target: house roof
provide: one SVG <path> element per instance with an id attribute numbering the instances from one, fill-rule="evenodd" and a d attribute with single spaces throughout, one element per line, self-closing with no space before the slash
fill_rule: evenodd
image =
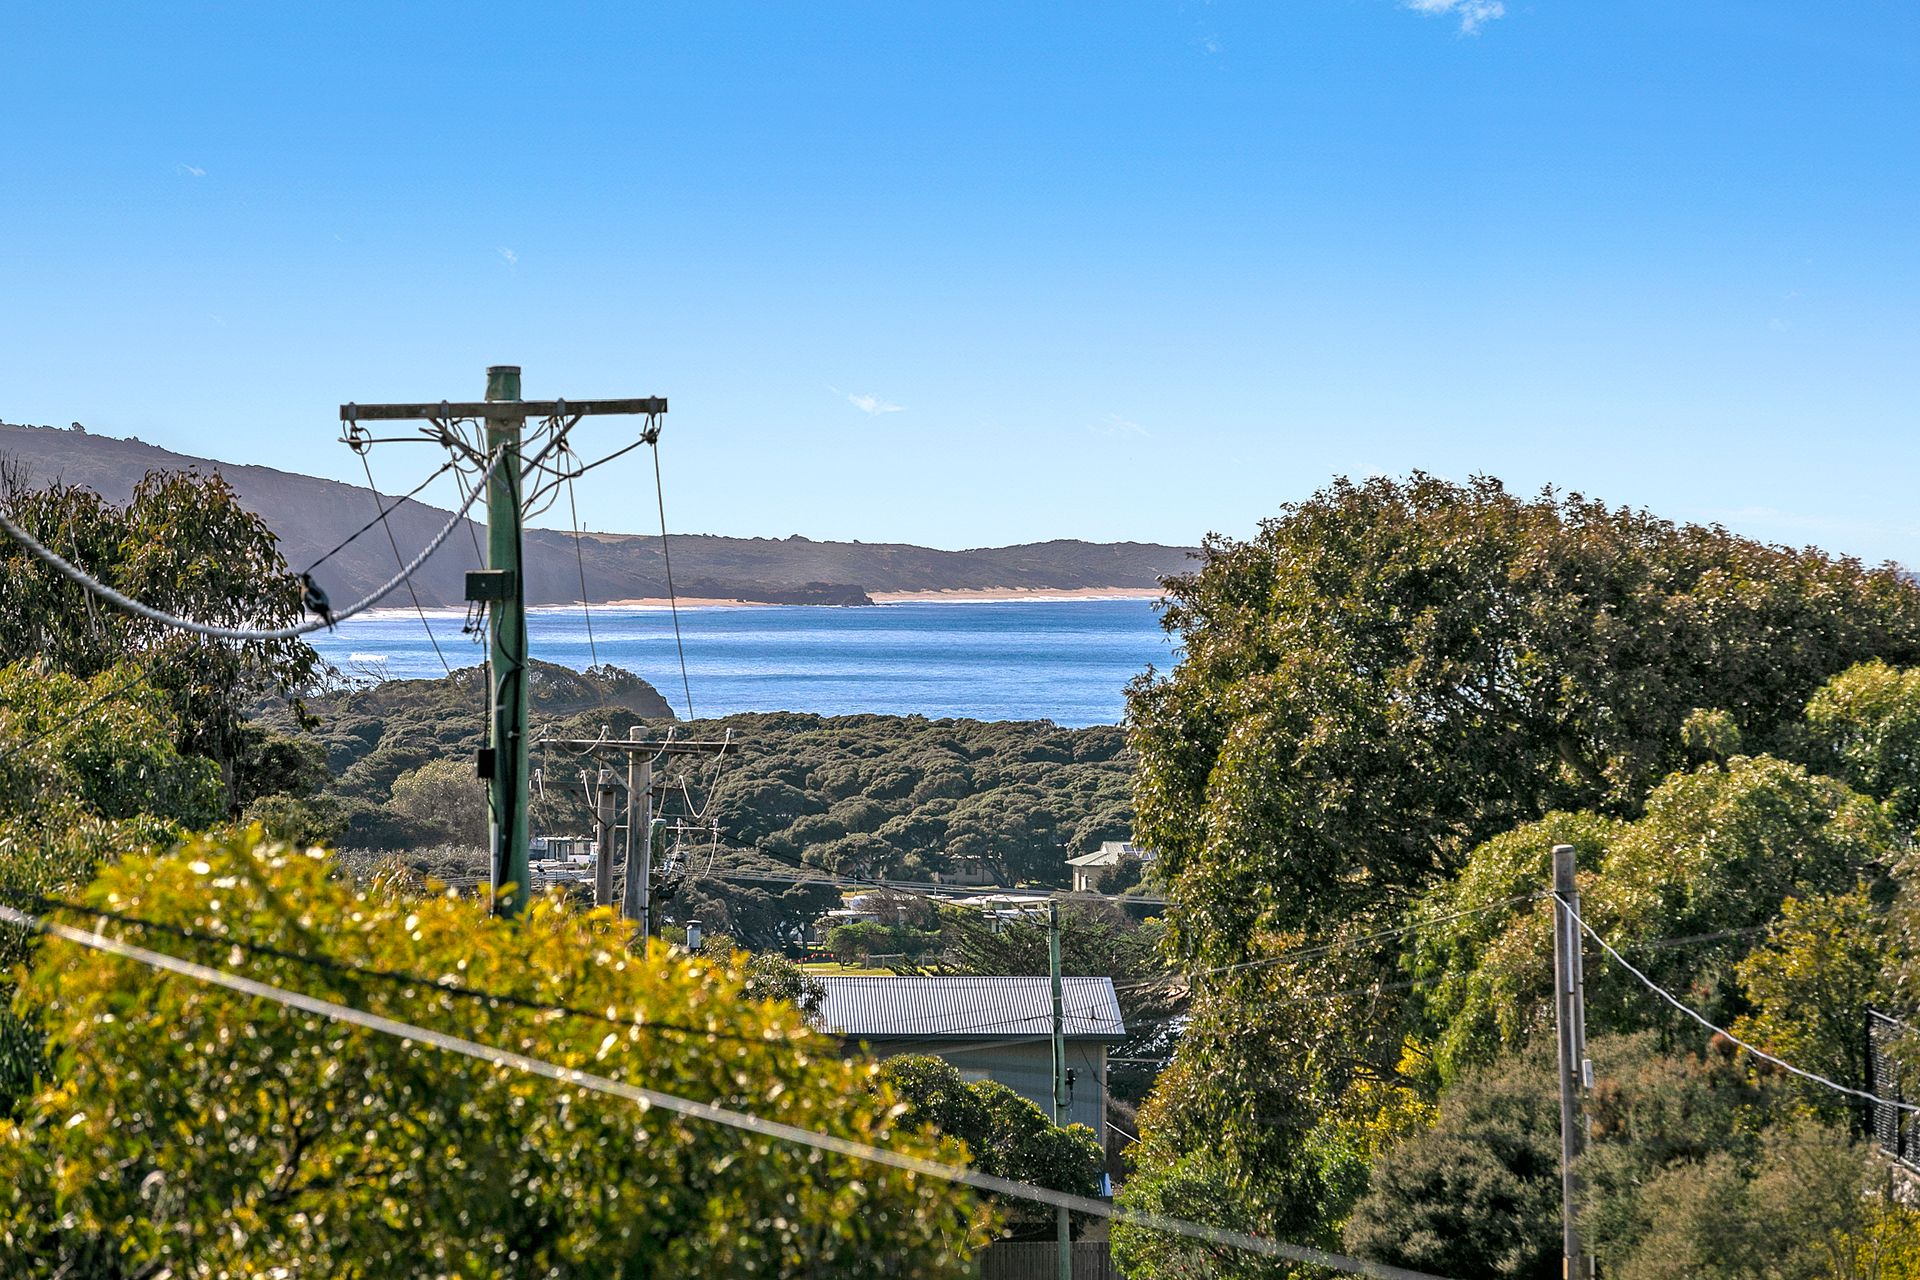
<path id="1" fill-rule="evenodd" d="M 1043 1036 L 1051 1034 L 1051 979 L 1044 977 L 826 977 L 821 978 L 827 994 L 815 1019 L 822 1029 L 854 1039 L 889 1040 L 923 1039 L 940 1040 Z M 1122 1039 L 1125 1031 L 1112 981 L 1109 977 L 1063 977 L 1063 1031 L 1069 1039 Z"/>
<path id="2" fill-rule="evenodd" d="M 1154 859 L 1151 853 L 1130 841 L 1104 841 L 1097 851 L 1067 859 L 1067 864 L 1073 866 L 1106 866 L 1115 865 L 1125 857 L 1134 857 L 1146 862 Z"/>

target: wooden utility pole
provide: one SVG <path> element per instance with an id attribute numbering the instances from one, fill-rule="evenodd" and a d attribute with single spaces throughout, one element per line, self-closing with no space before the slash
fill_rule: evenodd
<path id="1" fill-rule="evenodd" d="M 596 756 L 623 751 L 627 756 L 627 788 L 625 882 L 620 895 L 621 915 L 640 922 L 642 936 L 651 936 L 651 883 L 653 847 L 657 831 L 664 829 L 664 821 L 656 818 L 653 802 L 655 759 L 666 756 L 707 754 L 720 756 L 735 746 L 730 734 L 722 741 L 671 740 L 645 740 L 642 728 L 635 726 L 627 739 L 553 739 L 546 743 Z"/>
<path id="2" fill-rule="evenodd" d="M 601 768 L 598 772 L 598 785 L 596 799 L 596 847 L 594 877 L 594 900 L 596 906 L 607 906 L 613 903 L 614 862 L 613 853 L 616 822 L 614 787 L 614 774 L 611 769 Z"/>
<path id="3" fill-rule="evenodd" d="M 529 897 L 527 633 L 522 555 L 523 489 L 530 470 L 521 450 L 528 418 L 546 419 L 562 434 L 583 416 L 616 414 L 656 418 L 668 410 L 665 398 L 588 401 L 522 401 L 519 366 L 490 366 L 484 402 L 342 405 L 339 418 L 353 431 L 366 421 L 426 421 L 439 429 L 422 437 L 471 454 L 472 446 L 462 443 L 454 424 L 471 419 L 482 423 L 486 459 L 498 459 L 488 479 L 488 567 L 467 577 L 467 599 L 484 603 L 489 610 L 491 675 L 489 739 L 479 763 L 480 774 L 488 782 L 493 841 L 491 880 L 495 912 L 515 915 Z"/>
<path id="4" fill-rule="evenodd" d="M 626 830 L 626 882 L 624 888 L 623 915 L 638 922 L 641 941 L 651 936 L 651 904 L 653 785 L 653 758 L 636 750 L 628 755 L 628 800 Z M 639 741 L 641 730 L 636 726 L 629 734 L 630 741 Z"/>
<path id="5" fill-rule="evenodd" d="M 1579 1214 L 1582 1198 L 1582 1180 L 1577 1168 L 1587 1139 L 1584 1103 L 1587 1086 L 1582 949 L 1574 846 L 1558 844 L 1552 848 L 1555 991 L 1562 1140 L 1563 1231 L 1563 1275 L 1566 1280 L 1591 1280 L 1591 1268 L 1581 1237 Z"/>
<path id="6" fill-rule="evenodd" d="M 1068 1124 L 1069 1103 L 1067 1094 L 1062 965 L 1059 907 L 1057 900 L 1050 900 L 1048 907 L 1049 964 L 1051 985 L 1053 1092 L 1053 1121 L 1057 1127 Z M 1072 1280 L 1072 1249 L 1069 1211 L 1063 1206 L 1056 1206 L 1058 1280 Z"/>

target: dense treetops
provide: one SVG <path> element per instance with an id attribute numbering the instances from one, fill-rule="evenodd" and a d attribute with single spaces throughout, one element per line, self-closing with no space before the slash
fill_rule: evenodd
<path id="1" fill-rule="evenodd" d="M 1448 1274 L 1542 1275 L 1553 1262 L 1546 1159 L 1558 1122 L 1503 1064 L 1551 1044 L 1551 947 L 1545 903 L 1551 845 L 1577 847 L 1586 919 L 1697 1009 L 1857 1086 L 1865 1004 L 1880 993 L 1920 990 L 1902 940 L 1920 940 L 1901 870 L 1916 818 L 1912 740 L 1920 713 L 1920 589 L 1899 573 L 1554 494 L 1523 500 L 1484 479 L 1461 485 L 1419 477 L 1336 484 L 1285 511 L 1250 541 L 1212 540 L 1200 570 L 1171 584 L 1167 620 L 1187 659 L 1129 690 L 1139 838 L 1162 853 L 1173 951 L 1191 972 L 1195 994 L 1183 1042 L 1145 1107 L 1124 1203 L 1321 1241 Z M 1657 1258 L 1712 1255 L 1709 1212 L 1664 1217 L 1599 1174 L 1614 1164 L 1642 1178 L 1705 1179 L 1750 1221 L 1771 1201 L 1748 1144 L 1657 1155 L 1653 1128 L 1629 1126 L 1599 1136 L 1591 1214 L 1612 1214 L 1612 1260 L 1633 1274 L 1662 1275 Z M 1678 1063 L 1705 1035 L 1589 950 L 1588 1019 L 1594 1036 L 1651 1029 Z M 1796 1081 L 1742 1131 L 1749 1138 L 1810 1106 L 1843 1126 L 1799 1138 L 1780 1128 L 1768 1148 L 1860 1181 L 1865 1167 L 1843 1128 L 1859 1113 Z M 1187 1275 L 1191 1250 L 1117 1224 L 1113 1238 L 1132 1276 Z M 1772 1230 L 1746 1274 L 1820 1274 Z M 1869 1253 L 1880 1230 L 1915 1231 L 1898 1215 L 1800 1226 L 1845 1233 Z"/>
<path id="2" fill-rule="evenodd" d="M 1065 857 L 1131 834 L 1130 759 L 1122 731 L 1113 727 L 1065 729 L 1048 722 L 991 722 L 869 715 L 832 717 L 795 713 L 754 713 L 674 725 L 683 738 L 716 740 L 730 733 L 736 745 L 722 760 L 691 763 L 666 802 L 666 816 L 718 820 L 720 841 L 700 858 L 701 870 L 919 880 L 965 867 L 980 867 L 995 883 L 1066 883 Z M 306 699 L 330 774 L 320 802 L 333 813 L 344 846 L 415 847 L 474 838 L 478 790 L 469 763 L 484 734 L 479 688 L 464 670 L 449 679 L 393 682 Z M 548 675 L 534 687 L 538 734 L 554 738 L 624 737 L 634 725 L 662 735 L 669 726 L 644 718 L 657 694 L 612 682 L 635 679 L 603 667 L 580 675 L 542 666 Z M 829 891 L 708 879 L 687 889 L 689 908 L 709 927 L 765 948 L 838 901 Z M 553 785 L 534 809 L 537 830 L 582 835 L 594 829 L 582 795 Z M 571 749 L 554 747 L 535 757 L 554 784 L 574 780 L 584 761 Z M 289 711 L 269 708 L 262 722 L 277 740 L 298 730 Z"/>
<path id="3" fill-rule="evenodd" d="M 1255 931 L 1325 920 L 1434 883 L 1480 841 L 1558 809 L 1633 814 L 1660 778 L 1687 762 L 1680 729 L 1696 708 L 1722 709 L 1754 752 L 1775 748 L 1823 681 L 1861 660 L 1920 661 L 1920 591 L 1898 573 L 1811 551 L 1792 551 L 1571 496 L 1516 497 L 1488 478 L 1461 485 L 1419 475 L 1408 481 L 1338 482 L 1266 523 L 1252 541 L 1210 540 L 1202 568 L 1171 583 L 1167 622 L 1187 654 L 1172 674 L 1139 680 L 1130 692 L 1132 740 L 1138 756 L 1139 839 L 1161 852 L 1172 891 L 1183 903 L 1175 934 L 1183 952 L 1217 962 L 1244 957 Z"/>

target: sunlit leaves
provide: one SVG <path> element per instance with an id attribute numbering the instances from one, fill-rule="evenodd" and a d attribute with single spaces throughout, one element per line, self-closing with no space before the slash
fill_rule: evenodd
<path id="1" fill-rule="evenodd" d="M 120 1245 L 119 1275 L 162 1263 L 187 1274 L 249 1273 L 275 1265 L 312 1275 L 613 1275 L 966 1274 L 965 1245 L 979 1235 L 969 1196 L 948 1185 L 719 1129 L 192 984 L 65 944 L 48 943 L 22 998 L 44 1016 L 57 1057 L 48 1084 L 0 1152 L 0 1170 L 10 1185 L 12 1265 L 36 1272 Z M 228 964 L 236 941 L 420 975 L 423 983 L 384 982 L 247 951 L 242 970 L 255 977 L 558 1062 L 808 1127 L 950 1158 L 958 1153 L 892 1129 L 885 1097 L 869 1099 L 864 1067 L 843 1060 L 790 1007 L 742 998 L 742 973 L 730 965 L 627 952 L 625 925 L 542 898 L 515 925 L 486 916 L 473 901 L 444 896 L 414 900 L 355 893 L 319 857 L 251 838 L 199 840 L 175 857 L 131 858 L 102 874 L 92 900 L 207 935 L 204 941 L 136 936 L 214 965 Z M 612 1012 L 619 1025 L 455 997 L 431 981 L 442 973 L 487 990 Z M 721 1037 L 668 1031 L 655 1023 L 715 1029 Z"/>

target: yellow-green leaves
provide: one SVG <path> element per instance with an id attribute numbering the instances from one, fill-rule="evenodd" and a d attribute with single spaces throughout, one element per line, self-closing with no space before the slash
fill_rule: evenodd
<path id="1" fill-rule="evenodd" d="M 29 1275 L 113 1252 L 113 1276 L 165 1265 L 180 1273 L 354 1276 L 963 1275 L 981 1226 L 971 1195 L 951 1186 L 714 1128 L 206 987 L 49 941 L 21 997 L 46 1024 L 57 1062 L 15 1140 L 0 1142 L 0 1191 L 11 1242 L 0 1242 L 0 1270 Z M 354 890 L 318 858 L 253 836 L 199 839 L 174 857 L 132 857 L 103 873 L 89 900 L 190 932 L 194 938 L 117 928 L 140 944 L 225 966 L 239 947 L 246 975 L 502 1047 L 807 1127 L 950 1159 L 958 1149 L 894 1130 L 883 1104 L 867 1095 L 863 1068 L 844 1061 L 787 1006 L 744 999 L 738 970 L 673 956 L 660 945 L 630 957 L 627 926 L 541 898 L 515 923 L 489 918 L 472 899 L 387 897 Z M 458 974 L 461 984 L 528 1000 L 607 1012 L 612 1022 L 460 997 L 426 975 Z M 337 962 L 324 968 L 261 952 L 260 947 Z M 369 978 L 367 969 L 419 975 L 419 981 Z"/>

